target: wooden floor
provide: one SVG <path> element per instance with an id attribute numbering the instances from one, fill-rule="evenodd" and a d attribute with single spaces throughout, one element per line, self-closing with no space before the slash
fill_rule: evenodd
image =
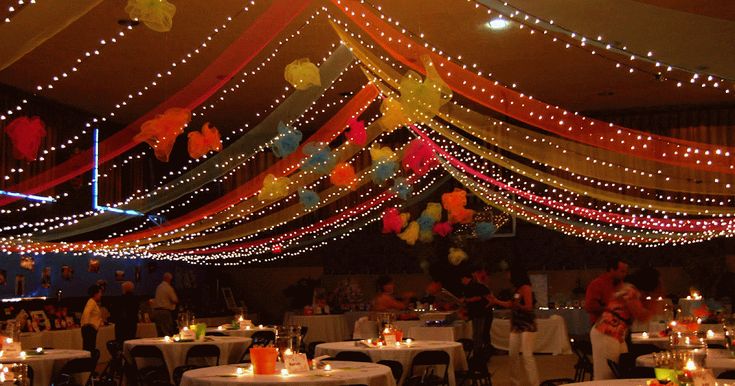
<path id="1" fill-rule="evenodd" d="M 571 354 L 569 355 L 537 355 L 535 356 L 539 372 L 539 377 L 540 381 L 557 378 L 574 378 L 574 366 L 577 357 Z M 499 354 L 492 357 L 489 367 L 492 374 L 493 386 L 511 386 L 510 379 L 510 365 L 508 355 Z"/>

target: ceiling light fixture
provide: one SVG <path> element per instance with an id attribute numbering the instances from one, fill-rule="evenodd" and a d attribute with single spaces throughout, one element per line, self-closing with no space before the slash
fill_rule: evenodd
<path id="1" fill-rule="evenodd" d="M 491 29 L 494 30 L 500 30 L 505 29 L 510 25 L 510 21 L 507 20 L 502 18 L 495 18 L 485 23 L 486 27 Z"/>

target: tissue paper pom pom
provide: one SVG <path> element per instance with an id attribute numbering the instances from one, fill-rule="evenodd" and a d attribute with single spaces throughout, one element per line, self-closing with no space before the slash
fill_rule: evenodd
<path id="1" fill-rule="evenodd" d="M 330 180 L 334 185 L 341 186 L 347 186 L 351 187 L 354 182 L 356 177 L 354 169 L 350 164 L 344 162 L 337 164 L 330 174 Z"/>
<path id="2" fill-rule="evenodd" d="M 392 190 L 397 196 L 403 200 L 407 200 L 411 193 L 412 193 L 413 187 L 407 183 L 406 178 L 396 178 L 393 185 Z"/>
<path id="3" fill-rule="evenodd" d="M 397 208 L 389 208 L 384 211 L 382 219 L 383 221 L 383 233 L 400 233 L 400 232 L 404 225 L 404 220 L 403 220 L 399 211 Z"/>
<path id="4" fill-rule="evenodd" d="M 422 231 L 427 231 L 425 230 L 431 231 L 436 221 L 432 217 L 425 214 L 422 214 L 418 219 L 417 221 Z"/>
<path id="5" fill-rule="evenodd" d="M 220 151 L 222 147 L 222 144 L 219 132 L 216 127 L 210 127 L 208 122 L 202 126 L 201 132 L 193 131 L 188 134 L 188 152 L 191 158 L 197 159 L 211 151 Z"/>
<path id="6" fill-rule="evenodd" d="M 364 146 L 367 141 L 367 132 L 363 121 L 359 121 L 354 118 L 350 118 L 352 119 L 348 120 L 349 130 L 345 132 L 346 138 L 351 142 L 360 146 Z"/>
<path id="7" fill-rule="evenodd" d="M 172 19 L 176 11 L 176 7 L 172 4 L 165 0 L 129 0 L 125 10 L 131 19 L 136 19 L 141 21 L 149 28 L 158 32 L 167 32 L 171 30 L 172 26 Z"/>
<path id="8" fill-rule="evenodd" d="M 464 261 L 468 259 L 468 256 L 462 249 L 458 248 L 453 248 L 453 247 L 449 249 L 448 259 L 451 264 L 457 266 L 463 262 Z"/>
<path id="9" fill-rule="evenodd" d="M 393 130 L 408 123 L 408 120 L 403 112 L 403 109 L 400 103 L 396 99 L 390 98 L 384 98 L 381 104 L 380 109 L 382 116 L 378 122 L 383 126 L 384 131 L 388 132 Z"/>
<path id="10" fill-rule="evenodd" d="M 410 169 L 416 174 L 420 176 L 425 174 L 436 164 L 436 160 L 430 146 L 420 139 L 414 139 L 407 147 L 404 153 L 403 164 L 404 169 Z"/>
<path id="11" fill-rule="evenodd" d="M 391 178 L 395 174 L 398 167 L 396 161 L 382 161 L 375 165 L 371 175 L 372 181 L 376 184 L 381 184 Z"/>
<path id="12" fill-rule="evenodd" d="M 433 233 L 430 228 L 429 230 L 420 230 L 419 237 L 419 241 L 423 243 L 431 243 L 433 240 Z"/>
<path id="13" fill-rule="evenodd" d="M 15 119 L 5 127 L 5 132 L 9 137 L 13 146 L 13 158 L 20 160 L 32 161 L 36 159 L 37 153 L 40 146 L 42 138 L 46 135 L 45 125 L 41 119 L 37 116 L 31 118 L 24 116 Z"/>
<path id="14" fill-rule="evenodd" d="M 276 177 L 272 174 L 268 174 L 264 180 L 263 186 L 259 194 L 258 193 L 258 198 L 263 201 L 270 201 L 277 200 L 284 197 L 288 195 L 288 188 L 290 181 L 288 177 Z"/>
<path id="15" fill-rule="evenodd" d="M 454 188 L 452 192 L 442 194 L 442 204 L 445 210 L 450 211 L 456 210 L 460 208 L 464 208 L 467 203 L 466 195 L 466 191 L 458 188 Z"/>
<path id="16" fill-rule="evenodd" d="M 315 207 L 319 204 L 320 200 L 320 196 L 315 191 L 302 188 L 298 192 L 300 203 L 307 209 L 311 209 Z"/>
<path id="17" fill-rule="evenodd" d="M 388 160 L 394 157 L 395 153 L 391 148 L 387 146 L 383 147 L 377 145 L 373 145 L 369 150 L 371 158 L 373 162 Z"/>
<path id="18" fill-rule="evenodd" d="M 163 113 L 150 120 L 147 121 L 142 124 L 140 133 L 135 136 L 134 140 L 140 142 L 147 142 L 150 146 L 154 148 L 154 153 L 157 159 L 164 162 L 168 162 L 172 148 L 178 135 L 182 133 L 186 125 L 190 122 L 191 114 L 188 109 L 180 108 L 170 108 Z"/>
<path id="19" fill-rule="evenodd" d="M 454 223 L 467 224 L 472 222 L 475 211 L 470 209 L 463 208 L 459 208 L 456 210 L 448 212 L 448 220 L 450 223 Z"/>
<path id="20" fill-rule="evenodd" d="M 448 222 L 439 222 L 434 225 L 433 228 L 434 233 L 435 233 L 443 237 L 447 236 L 448 234 L 452 232 L 453 228 L 451 224 Z"/>
<path id="21" fill-rule="evenodd" d="M 402 111 L 411 122 L 425 122 L 431 120 L 439 111 L 440 107 L 449 102 L 452 96 L 451 90 L 441 78 L 434 67 L 428 56 L 422 56 L 421 59 L 424 65 L 426 72 L 426 77 L 423 81 L 420 75 L 413 71 L 408 71 L 404 77 L 400 82 L 398 90 L 400 94 L 399 101 L 402 107 Z"/>
<path id="22" fill-rule="evenodd" d="M 496 231 L 496 228 L 494 224 L 489 222 L 478 222 L 475 227 L 475 233 L 479 240 L 486 240 L 491 238 Z"/>
<path id="23" fill-rule="evenodd" d="M 292 62 L 285 67 L 284 75 L 286 80 L 287 81 L 298 90 L 305 90 L 314 86 L 321 86 L 319 69 L 307 58 L 301 58 Z"/>
<path id="24" fill-rule="evenodd" d="M 336 164 L 337 158 L 328 146 L 322 143 L 309 142 L 303 148 L 303 153 L 309 156 L 302 167 L 304 169 L 314 171 L 322 175 L 330 173 Z"/>
<path id="25" fill-rule="evenodd" d="M 418 239 L 420 231 L 418 223 L 416 221 L 412 221 L 404 231 L 398 234 L 398 237 L 403 240 L 409 245 L 414 245 Z"/>
<path id="26" fill-rule="evenodd" d="M 431 217 L 434 221 L 440 221 L 442 216 L 442 208 L 441 204 L 433 202 L 428 202 L 430 203 L 427 203 L 426 207 L 422 213 L 422 217 L 424 215 Z"/>
<path id="27" fill-rule="evenodd" d="M 294 152 L 298 147 L 303 135 L 301 131 L 287 126 L 282 122 L 279 122 L 278 127 L 278 136 L 273 140 L 273 144 L 271 146 L 274 153 L 278 158 L 284 157 Z"/>

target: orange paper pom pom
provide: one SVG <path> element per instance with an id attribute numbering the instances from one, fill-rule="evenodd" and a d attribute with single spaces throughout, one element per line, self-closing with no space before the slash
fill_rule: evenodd
<path id="1" fill-rule="evenodd" d="M 168 162 L 170 153 L 178 135 L 182 133 L 184 128 L 189 122 L 191 118 L 191 114 L 188 109 L 180 108 L 170 108 L 163 113 L 148 121 L 142 124 L 140 133 L 133 138 L 139 142 L 147 142 L 154 150 L 156 158 L 164 162 Z"/>
<path id="2" fill-rule="evenodd" d="M 350 164 L 344 162 L 337 164 L 330 174 L 330 180 L 334 185 L 341 186 L 347 186 L 353 188 L 351 186 L 354 182 L 356 177 L 354 169 Z"/>
<path id="3" fill-rule="evenodd" d="M 444 193 L 442 196 L 442 204 L 444 208 L 448 213 L 448 219 L 449 223 L 460 223 L 465 224 L 471 222 L 475 212 L 473 210 L 465 208 L 467 201 L 465 191 L 457 188 L 456 187 L 452 193 Z"/>
<path id="4" fill-rule="evenodd" d="M 222 144 L 219 132 L 216 127 L 210 127 L 208 122 L 202 126 L 201 132 L 194 131 L 188 134 L 188 151 L 191 158 L 197 159 L 204 155 L 210 151 L 220 151 L 222 147 Z"/>

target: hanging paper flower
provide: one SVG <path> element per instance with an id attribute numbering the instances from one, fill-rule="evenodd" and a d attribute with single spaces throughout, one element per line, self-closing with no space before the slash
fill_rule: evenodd
<path id="1" fill-rule="evenodd" d="M 306 209 L 310 209 L 315 208 L 319 204 L 320 200 L 320 196 L 315 191 L 301 188 L 298 192 L 300 202 Z"/>
<path id="2" fill-rule="evenodd" d="M 435 223 L 435 221 L 432 217 L 425 214 L 422 214 L 418 219 L 417 221 L 419 225 L 421 230 L 424 231 L 426 230 L 431 231 Z"/>
<path id="3" fill-rule="evenodd" d="M 376 184 L 382 184 L 393 176 L 398 168 L 396 161 L 382 161 L 375 165 L 371 175 L 372 181 Z"/>
<path id="4" fill-rule="evenodd" d="M 420 230 L 419 237 L 419 241 L 423 243 L 430 243 L 432 242 L 434 237 L 431 229 L 427 230 Z"/>
<path id="5" fill-rule="evenodd" d="M 428 202 L 426 207 L 422 213 L 422 216 L 428 216 L 436 222 L 441 220 L 442 214 L 442 208 L 441 204 L 433 202 Z"/>
<path id="6" fill-rule="evenodd" d="M 336 164 L 337 158 L 328 146 L 329 145 L 323 143 L 309 142 L 303 148 L 303 153 L 309 156 L 302 167 L 305 170 L 314 171 L 322 175 L 330 173 Z"/>
<path id="7" fill-rule="evenodd" d="M 433 227 L 433 232 L 441 236 L 441 237 L 445 237 L 450 233 L 451 233 L 453 229 L 452 225 L 448 222 L 437 222 Z"/>
<path id="8" fill-rule="evenodd" d="M 298 90 L 305 90 L 314 86 L 321 86 L 320 75 L 318 67 L 307 58 L 301 58 L 303 59 L 298 59 L 292 62 L 285 67 L 284 75 L 286 80 L 287 81 Z"/>
<path id="9" fill-rule="evenodd" d="M 383 126 L 384 131 L 389 132 L 408 123 L 408 120 L 403 112 L 403 108 L 398 100 L 391 98 L 384 98 L 381 104 L 380 109 L 382 116 L 378 122 Z"/>
<path id="10" fill-rule="evenodd" d="M 409 245 L 414 245 L 418 239 L 420 231 L 419 225 L 416 221 L 412 221 L 404 231 L 398 234 L 398 237 L 403 240 Z"/>
<path id="11" fill-rule="evenodd" d="M 489 222 L 478 222 L 475 227 L 475 233 L 479 240 L 486 240 L 491 238 L 496 231 L 496 227 L 493 223 Z"/>
<path id="12" fill-rule="evenodd" d="M 463 262 L 468 259 L 468 256 L 462 249 L 453 247 L 449 249 L 448 259 L 451 264 L 457 266 L 459 265 Z"/>
<path id="13" fill-rule="evenodd" d="M 177 137 L 181 134 L 191 118 L 191 114 L 188 109 L 180 108 L 169 108 L 162 114 L 158 115 L 154 118 L 145 122 L 141 126 L 141 131 L 133 139 L 139 142 L 146 142 L 153 148 L 156 158 L 163 162 L 168 162 L 170 154 Z"/>
<path id="14" fill-rule="evenodd" d="M 171 30 L 172 26 L 172 19 L 176 11 L 176 6 L 165 0 L 129 0 L 125 9 L 131 19 L 141 21 L 149 28 L 158 32 L 167 32 Z"/>
<path id="15" fill-rule="evenodd" d="M 354 182 L 356 177 L 354 169 L 350 164 L 344 162 L 337 164 L 330 174 L 330 180 L 334 185 L 339 186 L 345 186 L 350 187 Z"/>
<path id="16" fill-rule="evenodd" d="M 465 191 L 457 188 L 456 187 L 452 193 L 444 193 L 442 196 L 442 203 L 444 208 L 448 213 L 448 218 L 450 223 L 457 223 L 466 224 L 471 222 L 474 214 L 474 210 L 464 208 L 466 207 L 467 201 Z"/>
<path id="17" fill-rule="evenodd" d="M 425 143 L 422 139 L 418 138 L 412 141 L 407 147 L 404 153 L 403 164 L 404 169 L 410 169 L 416 174 L 420 176 L 425 174 L 436 165 L 436 160 L 433 152 L 429 145 Z"/>
<path id="18" fill-rule="evenodd" d="M 222 144 L 219 132 L 216 127 L 210 127 L 208 122 L 202 126 L 201 132 L 193 131 L 188 134 L 188 152 L 191 158 L 197 159 L 211 151 L 220 151 L 222 147 Z"/>
<path id="19" fill-rule="evenodd" d="M 385 210 L 382 217 L 383 223 L 383 228 L 382 233 L 400 233 L 404 225 L 404 221 L 401 214 L 397 208 L 392 207 Z"/>
<path id="20" fill-rule="evenodd" d="M 403 200 L 407 200 L 413 190 L 413 187 L 407 183 L 406 179 L 401 177 L 394 179 L 394 184 L 391 191 L 395 192 L 397 196 Z"/>
<path id="21" fill-rule="evenodd" d="M 426 77 L 423 81 L 420 75 L 413 71 L 408 71 L 399 84 L 400 102 L 404 115 L 412 122 L 426 122 L 432 119 L 439 111 L 440 107 L 449 102 L 452 96 L 451 90 L 441 78 L 432 63 L 428 56 L 422 56 L 421 59 L 424 65 L 426 72 Z"/>
<path id="22" fill-rule="evenodd" d="M 5 127 L 5 132 L 9 137 L 13 146 L 13 157 L 18 160 L 35 161 L 42 139 L 46 136 L 45 123 L 37 116 L 30 117 L 24 116 L 15 119 Z"/>
<path id="23" fill-rule="evenodd" d="M 289 127 L 282 122 L 279 122 L 278 127 L 278 136 L 273 141 L 271 146 L 275 155 L 280 158 L 284 157 L 294 152 L 298 147 L 303 135 L 302 132 L 297 129 Z"/>
<path id="24" fill-rule="evenodd" d="M 349 130 L 345 132 L 346 138 L 351 142 L 360 146 L 364 146 L 367 141 L 367 132 L 363 121 L 352 118 L 348 120 Z"/>
<path id="25" fill-rule="evenodd" d="M 267 174 L 264 180 L 263 186 L 258 196 L 259 199 L 263 201 L 272 201 L 280 199 L 288 195 L 290 181 L 288 177 L 276 177 L 272 174 Z"/>
<path id="26" fill-rule="evenodd" d="M 369 150 L 371 157 L 373 163 L 386 160 L 393 158 L 395 154 L 391 148 L 387 146 L 382 147 L 375 145 L 370 148 Z"/>

